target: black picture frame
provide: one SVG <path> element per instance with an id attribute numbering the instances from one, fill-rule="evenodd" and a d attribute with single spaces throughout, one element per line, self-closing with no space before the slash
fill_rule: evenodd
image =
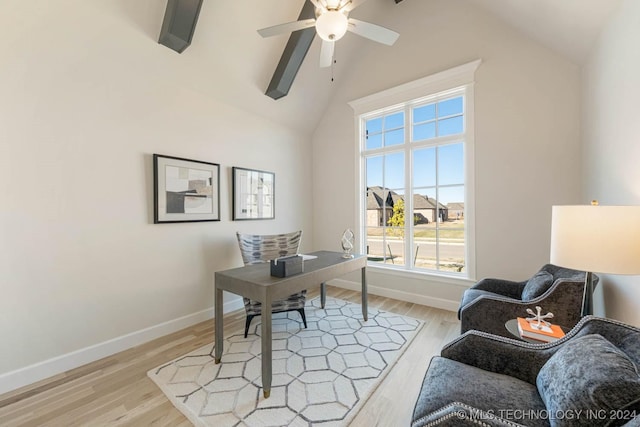
<path id="1" fill-rule="evenodd" d="M 275 219 L 275 173 L 266 171 L 236 167 L 232 167 L 232 218 L 234 221 L 247 220 L 264 220 Z"/>
<path id="2" fill-rule="evenodd" d="M 157 154 L 153 154 L 154 186 L 154 224 L 186 222 L 220 221 L 220 164 Z"/>

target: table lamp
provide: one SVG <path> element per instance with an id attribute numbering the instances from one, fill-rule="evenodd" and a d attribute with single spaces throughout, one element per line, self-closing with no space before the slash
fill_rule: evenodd
<path id="1" fill-rule="evenodd" d="M 563 267 L 586 271 L 582 315 L 593 314 L 593 291 L 592 272 L 610 274 L 622 274 L 631 275 L 640 274 L 640 206 L 599 206 L 596 200 L 590 205 L 552 206 L 552 217 L 550 263 Z"/>

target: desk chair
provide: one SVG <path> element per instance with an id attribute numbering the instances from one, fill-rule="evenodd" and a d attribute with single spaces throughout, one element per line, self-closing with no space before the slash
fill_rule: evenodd
<path id="1" fill-rule="evenodd" d="M 259 235 L 236 233 L 243 261 L 245 265 L 268 262 L 279 257 L 297 254 L 301 238 L 302 230 L 290 233 L 271 235 Z M 290 296 L 284 300 L 272 301 L 272 313 L 295 311 L 299 312 L 306 329 L 307 327 L 306 318 L 304 310 L 306 299 L 306 289 Z M 247 337 L 249 327 L 253 318 L 257 316 L 261 315 L 261 303 L 257 301 L 251 300 L 243 297 L 244 304 L 246 312 L 246 320 L 244 337 Z"/>

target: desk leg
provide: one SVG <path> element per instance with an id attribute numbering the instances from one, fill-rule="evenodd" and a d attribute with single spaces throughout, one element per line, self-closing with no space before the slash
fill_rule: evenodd
<path id="1" fill-rule="evenodd" d="M 215 318 L 215 353 L 214 355 L 216 364 L 220 364 L 223 350 L 223 291 L 217 287 L 215 289 L 215 310 L 214 314 Z"/>
<path id="2" fill-rule="evenodd" d="M 362 311 L 364 320 L 367 321 L 368 319 L 368 301 L 367 288 L 366 271 L 366 267 L 361 268 L 361 274 L 362 296 Z"/>
<path id="3" fill-rule="evenodd" d="M 272 377 L 272 310 L 271 297 L 267 296 L 262 304 L 261 319 L 262 323 L 261 328 L 262 335 L 261 340 L 261 346 L 262 376 L 263 394 L 265 398 L 269 398 L 271 389 Z"/>
<path id="4" fill-rule="evenodd" d="M 325 308 L 326 298 L 326 283 L 324 282 L 322 282 L 320 286 L 321 286 L 321 308 L 323 309 Z"/>

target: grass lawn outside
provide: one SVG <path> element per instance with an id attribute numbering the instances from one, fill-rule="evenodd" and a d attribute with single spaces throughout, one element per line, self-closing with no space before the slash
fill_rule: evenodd
<path id="1" fill-rule="evenodd" d="M 465 233 L 464 220 L 454 220 L 452 221 L 446 221 L 438 224 L 439 237 L 442 239 L 459 239 L 464 242 Z M 435 239 L 437 234 L 436 223 L 432 222 L 428 224 L 424 224 L 414 225 L 414 238 L 428 238 Z M 367 227 L 367 237 L 379 237 L 383 236 L 383 227 Z M 401 237 L 403 232 L 402 228 L 387 227 L 387 237 L 392 237 L 394 236 Z"/>
<path id="2" fill-rule="evenodd" d="M 430 244 L 432 248 L 438 235 L 440 245 L 459 247 L 463 246 L 465 241 L 465 235 L 464 220 L 453 220 L 439 223 L 420 224 L 414 226 L 414 244 L 413 263 L 415 267 L 429 270 L 459 272 L 464 271 L 465 262 L 463 252 L 440 251 L 439 263 L 435 255 L 435 249 L 428 250 Z M 396 227 L 367 227 L 367 243 L 370 260 L 384 264 L 401 266 L 405 264 L 403 245 L 404 239 L 404 229 Z M 386 247 L 381 243 L 386 242 Z M 384 234 L 385 240 L 382 240 Z"/>

